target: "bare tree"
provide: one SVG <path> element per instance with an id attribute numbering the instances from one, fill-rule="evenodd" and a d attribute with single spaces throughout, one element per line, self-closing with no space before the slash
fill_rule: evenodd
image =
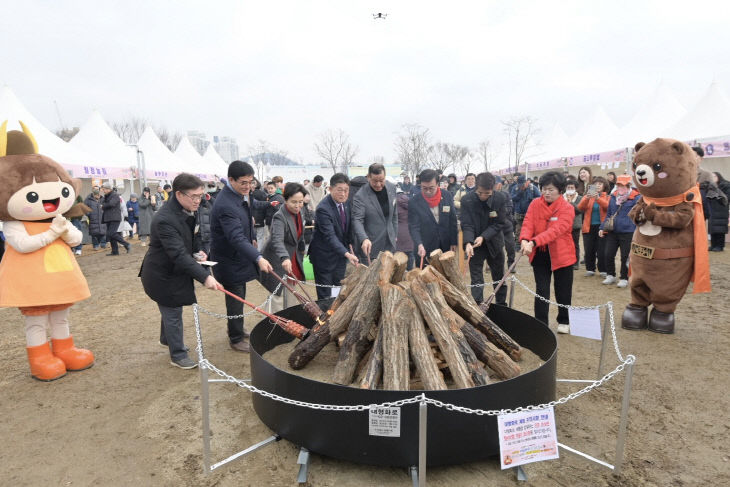
<path id="1" fill-rule="evenodd" d="M 178 132 L 169 131 L 165 126 L 160 125 L 156 127 L 153 125 L 152 127 L 155 133 L 163 144 L 171 151 L 176 150 L 179 144 L 182 139 L 182 134 Z"/>
<path id="2" fill-rule="evenodd" d="M 398 155 L 398 159 L 404 172 L 413 178 L 427 167 L 430 143 L 430 130 L 417 124 L 407 124 L 402 126 L 402 131 L 397 135 L 395 143 L 395 148 Z"/>
<path id="3" fill-rule="evenodd" d="M 449 144 L 438 142 L 428 148 L 428 160 L 430 167 L 443 173 L 447 170 L 451 163 L 449 152 Z"/>
<path id="4" fill-rule="evenodd" d="M 467 146 L 463 146 L 458 144 L 444 144 L 447 157 L 449 161 L 449 165 L 453 168 L 454 171 L 464 171 L 463 174 L 468 173 L 472 162 L 472 155 L 470 150 Z"/>
<path id="5" fill-rule="evenodd" d="M 494 158 L 494 152 L 492 148 L 491 143 L 487 138 L 479 143 L 477 150 L 477 157 L 479 161 L 480 161 L 485 172 L 489 172 Z"/>
<path id="6" fill-rule="evenodd" d="M 341 129 L 333 130 L 330 129 L 320 134 L 317 142 L 314 143 L 314 148 L 319 157 L 323 159 L 335 172 L 344 171 L 353 164 L 356 155 L 359 149 L 351 144 L 349 140 L 349 136 Z"/>
<path id="7" fill-rule="evenodd" d="M 508 146 L 509 150 L 508 163 L 508 169 L 512 167 L 516 168 L 522 163 L 525 150 L 531 140 L 538 132 L 536 125 L 536 119 L 529 116 L 524 116 L 520 117 L 516 117 L 506 121 L 501 121 L 504 127 L 504 131 L 508 138 Z"/>

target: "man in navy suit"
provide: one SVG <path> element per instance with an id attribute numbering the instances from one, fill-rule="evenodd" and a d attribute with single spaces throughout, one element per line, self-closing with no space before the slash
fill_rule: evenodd
<path id="1" fill-rule="evenodd" d="M 438 173 L 432 169 L 426 169 L 420 175 L 421 191 L 410 200 L 409 207 L 408 221 L 410 234 L 419 257 L 427 257 L 433 250 L 440 249 L 445 252 L 451 250 L 455 251 L 458 244 L 457 220 L 452 195 L 449 191 L 443 191 L 439 188 Z"/>
<path id="2" fill-rule="evenodd" d="M 309 248 L 309 255 L 313 268 L 316 284 L 338 286 L 345 273 L 347 261 L 354 265 L 358 264 L 358 259 L 350 250 L 351 207 L 348 201 L 349 191 L 349 179 L 345 174 L 337 173 L 331 176 L 329 190 L 330 194 L 324 198 L 316 208 L 314 233 Z M 317 299 L 324 299 L 331 296 L 331 288 L 317 287 Z"/>

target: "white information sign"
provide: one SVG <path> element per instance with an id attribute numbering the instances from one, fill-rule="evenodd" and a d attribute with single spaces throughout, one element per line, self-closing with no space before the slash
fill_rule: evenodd
<path id="1" fill-rule="evenodd" d="M 546 409 L 526 411 L 498 416 L 498 426 L 500 449 L 500 462 L 502 470 L 534 462 L 559 458 L 558 445 L 554 415 L 554 411 L 551 407 Z"/>
<path id="2" fill-rule="evenodd" d="M 334 287 L 332 288 L 331 289 L 331 297 L 336 297 L 339 295 L 341 288 L 342 287 Z"/>
<path id="3" fill-rule="evenodd" d="M 378 407 L 374 406 L 369 409 L 369 435 L 374 436 L 400 437 L 401 417 L 401 407 Z"/>
<path id="4" fill-rule="evenodd" d="M 573 309 L 569 309 L 570 334 L 574 336 L 584 337 L 590 339 L 601 340 L 601 335 L 600 312 L 598 308 L 584 309 Z"/>

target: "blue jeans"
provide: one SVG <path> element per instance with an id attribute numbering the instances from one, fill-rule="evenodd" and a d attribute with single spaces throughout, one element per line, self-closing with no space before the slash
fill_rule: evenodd
<path id="1" fill-rule="evenodd" d="M 71 221 L 72 225 L 80 231 L 82 231 L 82 225 L 80 219 L 72 219 Z M 77 251 L 82 249 L 83 245 L 82 243 L 72 248 L 73 251 Z"/>

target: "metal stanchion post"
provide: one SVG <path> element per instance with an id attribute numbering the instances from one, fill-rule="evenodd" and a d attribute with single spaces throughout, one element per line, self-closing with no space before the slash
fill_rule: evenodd
<path id="1" fill-rule="evenodd" d="M 624 391 L 621 410 L 620 420 L 618 430 L 617 442 L 614 465 L 614 475 L 620 475 L 622 470 L 622 466 L 624 454 L 624 450 L 628 418 L 628 410 L 629 406 L 634 366 L 634 360 L 626 365 L 626 374 Z"/>
<path id="2" fill-rule="evenodd" d="M 600 379 L 603 375 L 603 368 L 605 357 L 606 348 L 610 331 L 610 314 L 612 311 L 612 302 L 609 301 L 607 304 L 605 314 L 602 333 L 601 348 L 598 367 L 597 375 L 597 379 Z"/>
<path id="3" fill-rule="evenodd" d="M 511 276 L 509 288 L 509 308 L 513 308 L 514 299 L 515 287 L 516 284 L 514 276 Z"/>
<path id="4" fill-rule="evenodd" d="M 288 297 L 288 293 L 287 289 L 283 286 L 282 287 L 283 307 L 283 309 L 287 309 L 289 306 L 288 301 L 289 301 Z M 283 278 L 284 283 L 288 283 L 289 277 L 285 274 Z"/>
<path id="5" fill-rule="evenodd" d="M 418 483 L 419 487 L 426 487 L 427 440 L 427 402 L 425 402 L 425 394 L 421 394 L 421 401 L 419 404 L 419 460 Z"/>
<path id="6" fill-rule="evenodd" d="M 211 472 L 210 455 L 210 432 L 209 409 L 209 393 L 208 370 L 203 364 L 199 364 L 201 383 L 201 400 L 203 448 L 203 457 L 204 471 L 207 475 Z"/>

